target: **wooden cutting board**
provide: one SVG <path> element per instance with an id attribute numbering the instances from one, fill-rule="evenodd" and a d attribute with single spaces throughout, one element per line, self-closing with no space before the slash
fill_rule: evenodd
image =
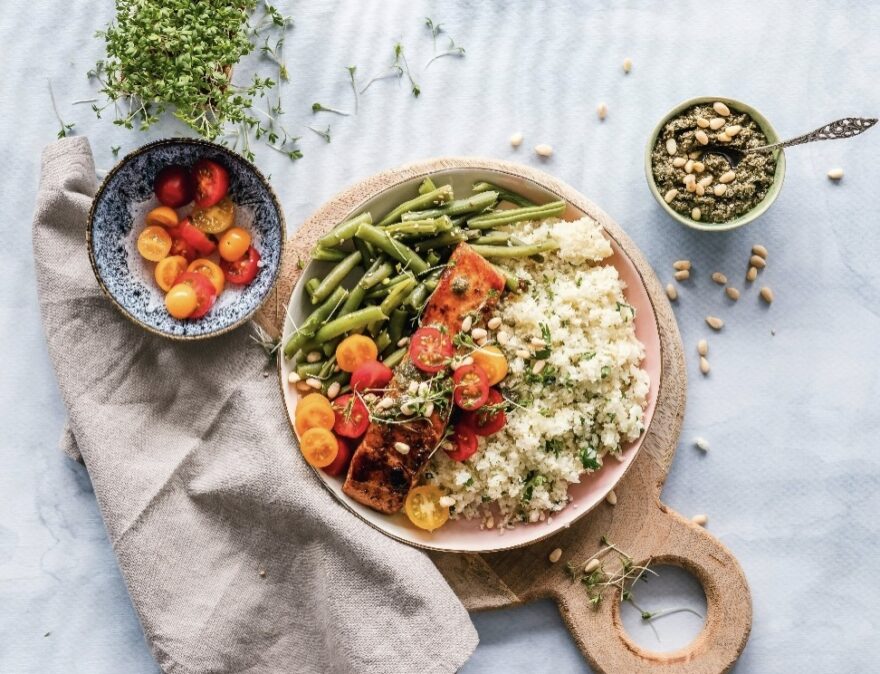
<path id="1" fill-rule="evenodd" d="M 686 395 L 686 375 L 681 338 L 670 306 L 657 278 L 639 250 L 618 225 L 600 209 L 569 186 L 539 170 L 506 162 L 479 158 L 446 158 L 421 162 L 383 172 L 346 189 L 325 204 L 295 231 L 285 248 L 278 283 L 256 319 L 273 334 L 279 334 L 291 292 L 300 275 L 300 260 L 307 262 L 315 241 L 370 197 L 402 181 L 452 168 L 481 168 L 517 174 L 540 185 L 592 216 L 630 257 L 643 277 L 657 317 L 662 347 L 662 372 L 655 414 L 638 456 L 615 490 L 618 500 L 616 506 L 605 503 L 552 537 L 523 548 L 487 554 L 428 553 L 468 610 L 482 610 L 510 606 L 547 597 L 554 598 L 576 643 L 594 670 L 610 674 L 648 672 L 683 674 L 727 672 L 743 650 L 751 628 L 751 596 L 744 573 L 730 551 L 707 531 L 662 504 L 659 495 L 672 461 L 682 425 Z M 565 569 L 567 560 L 584 561 L 599 550 L 602 535 L 632 556 L 636 564 L 677 564 L 692 573 L 702 585 L 708 602 L 705 628 L 691 644 L 674 652 L 658 653 L 645 650 L 630 639 L 622 627 L 619 593 L 608 592 L 596 610 L 591 607 L 585 587 L 572 581 Z M 547 556 L 557 547 L 564 551 L 560 562 L 551 565 Z"/>

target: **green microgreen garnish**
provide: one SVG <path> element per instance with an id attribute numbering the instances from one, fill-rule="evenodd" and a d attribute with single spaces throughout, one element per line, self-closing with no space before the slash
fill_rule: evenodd
<path id="1" fill-rule="evenodd" d="M 330 133 L 332 128 L 328 125 L 326 129 L 322 130 L 312 126 L 307 127 L 315 133 L 323 138 L 327 143 L 331 143 L 331 137 Z"/>
<path id="2" fill-rule="evenodd" d="M 52 108 L 60 127 L 56 138 L 63 138 L 72 133 L 75 123 L 65 123 L 60 114 L 57 105 L 52 85 L 51 80 L 47 79 L 48 87 Z"/>
<path id="3" fill-rule="evenodd" d="M 452 56 L 463 57 L 466 51 L 463 47 L 456 45 L 453 39 L 449 38 L 449 47 L 444 51 L 439 53 L 434 56 L 426 63 L 425 68 L 426 69 L 435 61 L 441 58 Z"/>
<path id="4" fill-rule="evenodd" d="M 442 25 L 438 23 L 436 25 L 430 17 L 425 17 L 425 24 L 431 32 L 433 44 L 433 49 L 436 53 L 436 39 L 438 35 L 442 32 Z"/>
<path id="5" fill-rule="evenodd" d="M 354 96 L 355 106 L 355 113 L 359 112 L 358 111 L 359 105 L 359 96 L 357 87 L 356 82 L 356 76 L 357 66 L 347 66 L 346 69 L 349 73 L 350 85 Z"/>
<path id="6" fill-rule="evenodd" d="M 343 116 L 348 116 L 351 114 L 345 111 L 330 107 L 324 105 L 319 102 L 312 103 L 312 113 L 325 112 L 332 113 Z"/>

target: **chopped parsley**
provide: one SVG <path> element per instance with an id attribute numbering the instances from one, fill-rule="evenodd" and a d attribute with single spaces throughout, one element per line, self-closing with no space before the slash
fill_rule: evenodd
<path id="1" fill-rule="evenodd" d="M 544 476 L 534 471 L 529 471 L 525 479 L 522 500 L 527 503 L 531 500 L 535 487 L 545 484 L 547 480 Z"/>
<path id="2" fill-rule="evenodd" d="M 580 459 L 583 466 L 586 470 L 598 470 L 601 466 L 596 449 L 591 446 L 585 446 L 581 450 Z"/>

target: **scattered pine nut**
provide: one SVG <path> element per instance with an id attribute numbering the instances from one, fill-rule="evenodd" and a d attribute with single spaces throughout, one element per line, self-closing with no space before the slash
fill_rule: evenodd
<path id="1" fill-rule="evenodd" d="M 731 135 L 730 137 L 726 132 L 721 132 L 716 136 L 716 140 L 720 142 L 730 142 L 732 139 Z"/>
<path id="2" fill-rule="evenodd" d="M 444 507 L 450 507 L 455 505 L 455 500 L 452 496 L 444 495 L 438 499 L 439 504 Z"/>
<path id="3" fill-rule="evenodd" d="M 708 441 L 704 438 L 699 436 L 694 439 L 694 443 L 696 447 L 702 451 L 707 452 L 710 447 Z"/>
<path id="4" fill-rule="evenodd" d="M 322 360 L 323 354 L 319 351 L 312 351 L 307 354 L 306 359 L 307 363 L 314 363 L 318 362 Z"/>
<path id="5" fill-rule="evenodd" d="M 295 388 L 298 392 L 303 394 L 312 392 L 313 390 L 311 386 L 307 382 L 303 381 L 299 381 L 295 383 Z"/>
<path id="6" fill-rule="evenodd" d="M 678 297 L 677 291 L 673 284 L 669 283 L 666 287 L 666 294 L 670 301 L 676 301 Z"/>
<path id="7" fill-rule="evenodd" d="M 461 332 L 467 333 L 470 332 L 473 325 L 473 317 L 468 315 L 463 319 L 461 327 Z"/>
<path id="8" fill-rule="evenodd" d="M 679 281 L 683 281 L 689 279 L 690 274 L 689 270 L 684 270 L 676 271 L 674 274 L 674 278 Z"/>
<path id="9" fill-rule="evenodd" d="M 678 270 L 690 270 L 692 266 L 691 262 L 688 260 L 678 260 L 673 263 L 673 269 Z"/>
<path id="10" fill-rule="evenodd" d="M 697 348 L 698 354 L 701 356 L 706 356 L 708 353 L 708 343 L 706 339 L 702 339 L 698 341 Z"/>
<path id="11" fill-rule="evenodd" d="M 664 196 L 664 200 L 666 203 L 670 203 L 677 197 L 679 192 L 677 189 L 673 188 L 673 189 L 668 190 Z"/>
<path id="12" fill-rule="evenodd" d="M 719 197 L 724 195 L 727 190 L 727 184 L 716 184 L 713 188 L 714 195 Z"/>
<path id="13" fill-rule="evenodd" d="M 670 138 L 666 140 L 665 146 L 668 154 L 671 155 L 675 155 L 677 152 L 677 144 L 674 138 Z"/>
<path id="14" fill-rule="evenodd" d="M 719 272 L 714 272 L 711 276 L 712 281 L 720 285 L 725 285 L 727 282 L 727 277 L 723 273 Z"/>
<path id="15" fill-rule="evenodd" d="M 535 146 L 534 150 L 536 154 L 542 157 L 548 157 L 552 156 L 553 152 L 553 148 L 548 144 L 539 144 Z"/>
<path id="16" fill-rule="evenodd" d="M 736 175 L 734 171 L 730 170 L 722 174 L 719 178 L 719 182 L 726 184 L 731 182 L 735 179 Z"/>
<path id="17" fill-rule="evenodd" d="M 328 388 L 327 393 L 327 397 L 331 400 L 335 399 L 338 395 L 341 389 L 341 384 L 338 382 L 333 382 Z"/>
<path id="18" fill-rule="evenodd" d="M 594 558 L 587 563 L 584 568 L 584 573 L 589 574 L 597 570 L 600 566 L 600 562 L 598 559 Z"/>
<path id="19" fill-rule="evenodd" d="M 709 374 L 710 370 L 710 365 L 706 357 L 700 356 L 700 370 L 703 375 Z"/>
<path id="20" fill-rule="evenodd" d="M 631 59 L 627 57 L 628 58 L 625 58 L 622 65 L 623 65 L 623 69 L 626 74 L 628 74 L 632 69 L 633 64 Z"/>
<path id="21" fill-rule="evenodd" d="M 738 300 L 740 296 L 740 292 L 737 288 L 731 287 L 727 287 L 725 290 L 727 297 L 734 301 Z"/>
<path id="22" fill-rule="evenodd" d="M 746 279 L 749 282 L 753 282 L 756 280 L 758 271 L 756 267 L 750 266 L 747 272 Z"/>
<path id="23" fill-rule="evenodd" d="M 723 328 L 724 324 L 723 320 L 717 317 L 711 315 L 706 317 L 705 322 L 714 330 L 719 331 Z"/>
<path id="24" fill-rule="evenodd" d="M 732 125 L 724 129 L 724 133 L 728 135 L 728 136 L 732 138 L 739 134 L 742 129 L 742 125 Z"/>
<path id="25" fill-rule="evenodd" d="M 688 158 L 696 160 L 700 158 L 702 154 L 703 153 L 699 150 L 695 151 L 691 152 L 688 154 Z"/>
<path id="26" fill-rule="evenodd" d="M 693 165 L 693 168 L 694 172 L 699 174 L 704 172 L 705 170 L 705 165 L 704 163 L 699 161 L 695 161 Z M 710 177 L 712 176 L 707 176 Z"/>
<path id="27" fill-rule="evenodd" d="M 695 160 L 689 159 L 685 162 L 684 169 L 686 173 L 693 173 L 694 161 Z"/>
<path id="28" fill-rule="evenodd" d="M 502 322 L 501 317 L 497 316 L 491 318 L 487 323 L 487 327 L 492 330 L 497 330 L 501 326 Z"/>
<path id="29" fill-rule="evenodd" d="M 520 132 L 516 132 L 510 136 L 509 141 L 512 147 L 516 148 L 520 146 L 524 139 L 524 135 Z"/>
<path id="30" fill-rule="evenodd" d="M 724 118 L 718 117 L 714 117 L 709 122 L 709 128 L 712 130 L 717 130 L 724 126 L 725 122 Z"/>
<path id="31" fill-rule="evenodd" d="M 288 382 L 291 384 L 295 384 L 299 382 L 300 382 L 301 378 L 295 371 L 291 371 L 288 376 Z"/>
<path id="32" fill-rule="evenodd" d="M 700 129 L 695 132 L 694 136 L 698 142 L 702 145 L 707 145 L 709 142 L 709 138 L 706 132 Z"/>
<path id="33" fill-rule="evenodd" d="M 606 496 L 606 500 L 610 505 L 615 506 L 618 501 L 617 496 L 614 490 L 611 490 Z"/>
<path id="34" fill-rule="evenodd" d="M 713 175 L 707 175 L 699 180 L 697 184 L 703 186 L 704 188 L 710 186 L 713 180 Z"/>
<path id="35" fill-rule="evenodd" d="M 672 161 L 673 167 L 677 168 L 681 168 L 685 166 L 688 160 L 683 157 L 675 157 Z"/>
<path id="36" fill-rule="evenodd" d="M 700 526 L 706 526 L 708 522 L 708 517 L 704 514 L 697 514 L 699 515 L 694 515 L 691 519 L 692 522 Z"/>
<path id="37" fill-rule="evenodd" d="M 720 101 L 716 101 L 718 102 L 713 103 L 713 108 L 716 113 L 722 117 L 727 117 L 732 113 L 726 104 Z"/>
<path id="38" fill-rule="evenodd" d="M 700 220 L 702 214 L 700 208 L 696 207 L 691 210 L 691 218 L 696 221 Z M 698 185 L 696 191 L 704 190 L 704 188 Z"/>
<path id="39" fill-rule="evenodd" d="M 749 261 L 751 266 L 755 267 L 759 269 L 762 269 L 766 267 L 766 260 L 762 257 L 758 255 L 752 255 Z"/>
<path id="40" fill-rule="evenodd" d="M 759 293 L 761 298 L 765 301 L 768 305 L 772 303 L 774 299 L 774 295 L 772 291 L 769 287 L 765 286 L 761 288 Z"/>
<path id="41" fill-rule="evenodd" d="M 496 336 L 496 340 L 499 344 L 503 345 L 507 345 L 510 340 L 510 335 L 505 331 L 499 330 Z"/>
<path id="42" fill-rule="evenodd" d="M 315 378 L 309 378 L 304 381 L 310 388 L 318 390 L 320 389 L 322 385 L 320 380 Z"/>
<path id="43" fill-rule="evenodd" d="M 695 192 L 697 196 L 704 196 L 706 187 L 701 183 L 703 182 L 698 182 L 695 188 Z M 697 220 L 700 218 L 693 218 Z"/>
<path id="44" fill-rule="evenodd" d="M 768 252 L 765 246 L 759 244 L 755 244 L 752 248 L 752 253 L 761 257 L 767 260 Z"/>
<path id="45" fill-rule="evenodd" d="M 842 179 L 844 175 L 843 169 L 838 167 L 839 168 L 833 168 L 829 170 L 827 175 L 829 179 L 834 181 L 838 181 Z"/>
<path id="46" fill-rule="evenodd" d="M 556 548 L 552 550 L 548 557 L 549 561 L 553 564 L 557 563 L 560 559 L 562 555 L 562 548 Z"/>
<path id="47" fill-rule="evenodd" d="M 600 120 L 604 120 L 607 116 L 608 109 L 606 104 L 602 101 L 597 107 L 597 115 Z"/>
<path id="48" fill-rule="evenodd" d="M 710 127 L 710 121 L 705 119 L 706 118 L 698 117 L 696 120 L 697 126 L 704 129 Z"/>
<path id="49" fill-rule="evenodd" d="M 398 441 L 394 443 L 394 449 L 400 453 L 400 454 L 404 455 L 408 454 L 410 450 L 410 446 L 406 443 Z"/>

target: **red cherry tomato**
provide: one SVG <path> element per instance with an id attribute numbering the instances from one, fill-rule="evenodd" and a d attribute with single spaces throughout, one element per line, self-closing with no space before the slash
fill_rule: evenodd
<path id="1" fill-rule="evenodd" d="M 188 217 L 182 220 L 179 226 L 180 237 L 201 256 L 209 256 L 216 248 L 216 244 L 211 238 L 193 225 Z"/>
<path id="2" fill-rule="evenodd" d="M 438 329 L 434 327 L 421 327 L 412 336 L 409 349 L 409 356 L 415 366 L 424 372 L 433 373 L 439 372 L 447 366 L 454 353 L 454 347 L 449 337 Z"/>
<path id="3" fill-rule="evenodd" d="M 154 181 L 154 192 L 159 201 L 165 206 L 176 208 L 182 207 L 192 201 L 194 189 L 191 173 L 185 168 L 178 165 L 170 165 L 161 170 Z"/>
<path id="4" fill-rule="evenodd" d="M 209 279 L 205 276 L 196 272 L 185 272 L 176 279 L 175 284 L 179 284 L 183 283 L 189 285 L 195 290 L 198 303 L 195 310 L 187 318 L 199 318 L 205 315 L 212 307 L 217 297 L 216 289 Z"/>
<path id="5" fill-rule="evenodd" d="M 332 401 L 332 405 L 335 415 L 333 430 L 337 435 L 348 438 L 357 438 L 365 433 L 369 425 L 369 411 L 360 397 L 352 394 L 345 394 Z"/>
<path id="6" fill-rule="evenodd" d="M 506 415 L 503 408 L 504 398 L 497 389 L 493 388 L 489 390 L 487 403 L 479 409 L 463 413 L 460 422 L 470 427 L 478 436 L 489 436 L 501 430 L 506 423 Z"/>
<path id="7" fill-rule="evenodd" d="M 393 375 L 392 370 L 382 363 L 376 360 L 369 360 L 358 366 L 352 373 L 350 383 L 352 390 L 358 392 L 364 392 L 370 390 L 384 389 L 392 379 Z"/>
<path id="8" fill-rule="evenodd" d="M 182 256 L 187 260 L 187 264 L 193 261 L 198 257 L 198 252 L 181 237 L 172 237 L 172 245 L 168 256 Z"/>
<path id="9" fill-rule="evenodd" d="M 482 367 L 476 364 L 460 366 L 453 374 L 453 401 L 459 408 L 470 411 L 475 410 L 483 406 L 488 399 L 489 393 L 488 376 Z"/>
<path id="10" fill-rule="evenodd" d="M 214 161 L 203 159 L 196 163 L 193 169 L 192 174 L 195 184 L 195 204 L 202 208 L 209 208 L 221 201 L 228 191 L 229 183 L 229 176 L 227 170 L 222 166 Z"/>
<path id="11" fill-rule="evenodd" d="M 347 471 L 353 452 L 348 442 L 341 438 L 337 438 L 338 446 L 338 453 L 332 463 L 321 469 L 327 474 L 333 476 L 339 476 Z"/>
<path id="12" fill-rule="evenodd" d="M 249 284 L 256 276 L 259 270 L 259 264 L 261 257 L 258 251 L 251 245 L 244 255 L 239 259 L 231 262 L 224 259 L 220 259 L 220 265 L 223 270 L 227 281 L 234 284 L 243 285 Z"/>
<path id="13" fill-rule="evenodd" d="M 462 462 L 466 460 L 477 451 L 478 444 L 477 437 L 474 431 L 465 424 L 459 423 L 454 426 L 451 440 L 454 445 L 454 451 L 446 450 L 447 454 L 452 460 Z"/>

